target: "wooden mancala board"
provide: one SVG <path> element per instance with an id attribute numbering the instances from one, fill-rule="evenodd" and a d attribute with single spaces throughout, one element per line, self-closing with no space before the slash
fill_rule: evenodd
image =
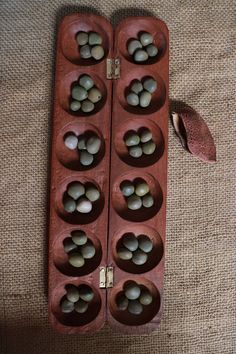
<path id="1" fill-rule="evenodd" d="M 168 85 L 169 76 L 168 29 L 163 22 L 152 17 L 130 17 L 121 22 L 114 32 L 110 23 L 102 17 L 91 14 L 76 13 L 65 17 L 60 26 L 58 35 L 56 65 L 51 162 L 49 238 L 49 318 L 54 328 L 63 333 L 89 333 L 97 331 L 107 323 L 116 331 L 133 334 L 148 333 L 156 329 L 160 322 L 163 303 L 163 287 L 166 219 L 168 125 Z M 75 111 L 71 109 L 71 95 L 74 88 L 83 75 L 89 75 L 102 96 L 91 112 Z M 142 82 L 151 77 L 157 82 L 157 89 L 152 94 L 151 103 L 145 108 L 128 104 L 126 98 L 131 83 L 138 79 Z M 138 64 L 129 53 L 127 47 L 132 38 L 138 38 L 144 31 L 153 35 L 153 43 L 158 49 L 158 54 Z M 154 204 L 150 207 L 141 206 L 138 210 L 128 209 L 127 198 L 122 194 L 121 186 L 129 181 L 135 188 L 142 183 L 147 184 Z M 141 135 L 146 128 L 152 133 L 152 139 L 156 146 L 155 150 L 151 155 L 143 154 L 139 159 L 131 156 L 125 142 L 128 133 L 133 132 Z M 101 36 L 104 55 L 102 59 L 96 60 L 92 57 L 86 59 L 81 57 L 81 51 L 76 39 L 78 32 L 96 32 Z M 144 264 L 138 265 L 130 259 L 124 260 L 119 257 L 119 251 L 123 246 L 123 240 L 134 240 L 140 247 L 140 240 L 146 237 L 153 247 L 146 253 L 147 258 Z M 77 148 L 77 142 L 81 141 L 87 144 L 89 139 L 95 137 L 100 139 L 99 151 L 93 155 L 93 162 L 87 165 L 81 163 L 81 157 L 84 152 Z M 88 206 L 87 193 L 95 188 L 98 192 L 98 198 Z M 69 197 L 78 190 L 72 190 L 78 181 L 82 189 L 72 201 Z M 71 260 L 76 252 L 80 266 L 74 266 Z M 71 135 L 75 138 L 67 145 L 65 140 Z M 74 209 L 83 204 L 87 212 Z M 96 253 L 88 256 L 91 250 Z M 136 289 L 136 294 L 131 293 Z"/>

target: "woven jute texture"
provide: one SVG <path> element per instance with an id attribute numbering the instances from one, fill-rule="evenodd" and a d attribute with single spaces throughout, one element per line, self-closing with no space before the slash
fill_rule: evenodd
<path id="1" fill-rule="evenodd" d="M 235 177 L 236 169 L 235 87 L 236 0 L 188 0 L 130 1 L 94 0 L 78 1 L 2 0 L 0 5 L 1 41 L 1 146 L 0 151 L 1 173 L 1 210 L 0 301 L 1 353 L 16 354 L 61 354 L 72 353 L 89 354 L 172 353 L 231 354 L 236 353 L 236 233 Z M 107 326 L 98 333 L 81 337 L 56 334 L 50 327 L 47 318 L 47 296 L 46 292 L 47 274 L 47 234 L 46 230 L 48 181 L 48 164 L 53 87 L 54 57 L 57 25 L 63 16 L 74 11 L 90 11 L 104 15 L 115 25 L 124 18 L 131 15 L 154 15 L 166 21 L 170 31 L 170 97 L 175 100 L 183 100 L 200 112 L 205 119 L 214 137 L 217 147 L 217 164 L 209 165 L 200 162 L 183 150 L 171 126 L 169 134 L 168 195 L 166 261 L 163 321 L 159 329 L 149 336 L 127 336 L 114 333 Z"/>

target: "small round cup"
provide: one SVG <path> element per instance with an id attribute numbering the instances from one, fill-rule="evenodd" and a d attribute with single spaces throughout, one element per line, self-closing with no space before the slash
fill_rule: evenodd
<path id="1" fill-rule="evenodd" d="M 144 225 L 131 225 L 133 226 L 128 226 L 117 231 L 112 240 L 112 251 L 113 257 L 118 267 L 128 273 L 141 274 L 147 272 L 151 270 L 159 264 L 162 258 L 164 253 L 164 249 L 163 242 L 161 237 L 157 231 L 151 227 Z M 134 235 L 138 240 L 141 235 L 145 235 L 152 241 L 153 247 L 152 251 L 147 253 L 147 261 L 142 265 L 137 265 L 131 261 L 133 259 L 127 260 L 123 260 L 119 258 L 118 252 L 119 248 L 123 246 L 123 240 L 125 236 L 130 234 Z"/>
<path id="2" fill-rule="evenodd" d="M 117 321 L 126 325 L 132 326 L 136 326 L 143 325 L 149 322 L 156 316 L 160 309 L 161 305 L 161 299 L 160 294 L 158 290 L 154 284 L 149 280 L 143 277 L 135 277 L 135 279 L 127 278 L 121 281 L 111 289 L 110 295 L 108 299 L 109 308 L 112 315 Z M 143 307 L 143 311 L 140 315 L 136 315 L 132 314 L 127 310 L 120 310 L 117 305 L 117 300 L 120 296 L 124 294 L 124 290 L 126 286 L 130 284 L 134 284 L 135 282 L 139 286 L 141 290 L 148 290 L 152 296 L 153 300 L 151 304 Z"/>
<path id="3" fill-rule="evenodd" d="M 136 117 L 140 117 L 144 115 L 148 115 L 158 111 L 164 104 L 166 100 L 166 89 L 165 84 L 163 80 L 160 75 L 159 75 L 154 71 L 149 70 L 139 67 L 137 69 L 129 71 L 122 80 L 118 81 L 117 86 L 117 93 L 120 104 L 123 108 L 125 110 L 130 113 L 135 114 Z M 128 103 L 126 97 L 130 93 L 131 89 L 132 82 L 138 80 L 142 82 L 148 78 L 152 78 L 156 80 L 157 84 L 157 88 L 152 94 L 150 105 L 147 107 L 133 106 Z"/>
<path id="4" fill-rule="evenodd" d="M 87 16 L 83 16 L 78 22 L 78 17 L 73 21 L 64 26 L 62 35 L 60 39 L 60 45 L 62 52 L 66 59 L 70 60 L 74 64 L 82 66 L 90 66 L 98 64 L 104 60 L 105 60 L 108 54 L 111 44 L 108 37 L 106 29 L 96 20 L 94 14 L 93 17 Z M 79 32 L 96 32 L 101 35 L 102 39 L 102 46 L 104 50 L 104 56 L 100 60 L 96 60 L 93 58 L 85 59 L 81 58 L 79 49 L 81 49 L 76 40 L 76 37 Z"/>
<path id="5" fill-rule="evenodd" d="M 58 92 L 59 102 L 61 106 L 65 111 L 71 115 L 79 117 L 85 117 L 94 115 L 102 109 L 105 104 L 107 98 L 107 94 L 106 87 L 102 79 L 97 75 L 93 73 L 87 72 L 86 69 L 82 70 L 81 68 L 76 70 L 72 71 L 65 75 L 60 82 L 58 86 Z M 79 84 L 79 78 L 83 75 L 88 75 L 92 78 L 94 82 L 94 86 L 98 88 L 101 92 L 102 98 L 99 102 L 95 103 L 94 110 L 88 113 L 84 113 L 81 109 L 77 112 L 73 112 L 70 108 L 70 103 L 72 99 L 71 94 L 72 89 L 74 86 Z"/>
<path id="6" fill-rule="evenodd" d="M 163 201 L 163 195 L 162 190 L 158 181 L 150 174 L 136 171 L 137 172 L 129 172 L 121 175 L 116 179 L 112 188 L 112 204 L 117 213 L 124 219 L 129 221 L 138 222 L 142 222 L 146 220 L 150 219 L 156 215 L 160 209 L 162 205 Z M 132 210 L 128 208 L 126 198 L 124 197 L 120 188 L 121 184 L 125 181 L 129 181 L 135 184 L 142 182 L 146 182 L 149 186 L 150 192 L 154 200 L 153 206 L 149 208 L 142 207 L 137 210 Z"/>
<path id="7" fill-rule="evenodd" d="M 99 293 L 97 289 L 93 285 L 89 283 L 84 281 L 80 281 L 76 280 L 70 281 L 67 280 L 57 286 L 53 291 L 51 297 L 51 302 L 52 312 L 59 322 L 65 326 L 76 327 L 80 326 L 84 326 L 93 321 L 98 315 L 101 309 L 101 298 Z M 78 313 L 74 311 L 70 313 L 62 313 L 60 304 L 62 300 L 66 295 L 66 287 L 69 285 L 74 285 L 78 287 L 82 285 L 87 285 L 93 290 L 94 296 L 93 300 L 89 304 L 88 310 L 84 313 Z"/>
<path id="8" fill-rule="evenodd" d="M 79 224 L 83 225 L 88 224 L 96 220 L 103 210 L 105 201 L 104 198 L 104 193 L 96 181 L 86 177 L 82 176 L 80 178 L 76 178 L 73 176 L 69 176 L 60 183 L 56 192 L 55 202 L 55 206 L 57 214 L 64 220 L 69 223 L 74 224 Z M 64 208 L 63 201 L 64 196 L 66 195 L 68 186 L 73 182 L 79 182 L 83 184 L 86 188 L 95 186 L 100 192 L 100 198 L 96 201 L 92 203 L 92 208 L 91 212 L 87 213 L 79 213 L 77 210 L 72 213 L 68 213 Z"/>
<path id="9" fill-rule="evenodd" d="M 149 18 L 148 20 L 142 17 L 136 18 L 135 17 L 126 21 L 122 21 L 122 30 L 118 31 L 117 45 L 122 56 L 128 61 L 134 64 L 145 66 L 154 64 L 161 60 L 164 56 L 166 52 L 167 46 L 167 41 L 165 35 L 159 27 L 156 19 Z M 149 57 L 146 61 L 140 62 L 135 62 L 133 55 L 128 54 L 128 45 L 131 40 L 138 39 L 143 32 L 150 33 L 153 37 L 153 43 L 158 49 L 158 54 L 154 57 Z"/>
<path id="10" fill-rule="evenodd" d="M 152 165 L 158 161 L 162 157 L 164 150 L 165 146 L 164 142 L 164 138 L 160 128 L 152 121 L 147 119 L 137 120 L 133 118 L 126 121 L 119 126 L 116 131 L 115 141 L 114 142 L 116 151 L 122 161 L 129 165 L 136 167 L 144 167 Z M 149 129 L 152 133 L 152 139 L 156 146 L 154 153 L 150 155 L 146 155 L 143 153 L 141 157 L 137 158 L 132 157 L 129 153 L 128 148 L 125 143 L 125 137 L 131 132 L 142 134 L 140 133 L 145 129 Z"/>
<path id="11" fill-rule="evenodd" d="M 90 230 L 88 226 L 81 227 L 72 227 L 68 228 L 60 233 L 56 239 L 52 247 L 53 253 L 53 260 L 56 267 L 59 271 L 65 275 L 75 277 L 83 276 L 89 274 L 95 270 L 99 265 L 101 261 L 102 257 L 102 249 L 100 241 Z M 88 239 L 92 243 L 95 248 L 96 252 L 93 258 L 84 260 L 86 261 L 83 267 L 78 268 L 71 265 L 68 260 L 68 255 L 64 249 L 64 241 L 71 238 L 71 232 L 81 230 L 85 232 Z"/>
<path id="12" fill-rule="evenodd" d="M 73 170 L 80 171 L 88 170 L 95 167 L 100 163 L 104 156 L 105 152 L 105 144 L 104 139 L 101 133 L 94 125 L 86 123 L 80 122 L 82 123 L 76 122 L 71 122 L 62 128 L 59 133 L 56 140 L 56 152 L 58 159 L 61 163 L 61 164 L 69 169 Z M 78 137 L 82 135 L 87 139 L 92 136 L 96 136 L 100 138 L 101 142 L 101 146 L 97 154 L 93 155 L 94 159 L 93 163 L 89 166 L 85 166 L 80 163 L 80 152 L 77 148 L 71 151 L 65 144 L 65 139 L 69 134 L 73 134 Z"/>

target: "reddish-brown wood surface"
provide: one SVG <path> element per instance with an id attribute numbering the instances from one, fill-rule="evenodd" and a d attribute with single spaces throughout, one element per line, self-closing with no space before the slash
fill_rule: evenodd
<path id="1" fill-rule="evenodd" d="M 49 317 L 54 328 L 61 332 L 68 333 L 83 333 L 96 331 L 104 325 L 106 316 L 106 291 L 99 288 L 99 266 L 106 266 L 107 260 L 108 201 L 109 191 L 110 134 L 111 128 L 111 107 L 112 81 L 106 79 L 106 58 L 111 56 L 113 45 L 113 31 L 111 25 L 104 18 L 90 14 L 74 14 L 64 18 L 59 29 L 57 47 L 54 105 L 52 127 L 53 131 L 51 161 L 50 215 L 49 235 Z M 96 212 L 82 215 L 81 217 L 65 213 L 62 202 L 62 197 L 67 185 L 73 181 L 92 182 L 100 189 L 102 196 L 101 200 L 95 205 Z M 88 115 L 74 114 L 69 110 L 69 104 L 71 85 L 78 79 L 81 74 L 88 74 L 93 78 L 96 86 L 102 91 L 103 99 L 99 103 L 94 113 Z M 102 147 L 93 168 L 79 168 L 78 152 L 67 149 L 64 144 L 63 137 L 68 132 L 73 132 L 78 135 L 82 134 L 86 131 L 95 131 L 102 139 Z M 67 256 L 63 248 L 63 240 L 68 237 L 72 230 L 84 230 L 96 247 L 96 256 L 82 269 L 69 266 Z M 66 284 L 88 284 L 93 288 L 95 295 L 93 301 L 85 315 L 67 314 L 62 314 L 60 307 L 61 298 L 66 294 L 65 288 Z M 105 56 L 99 63 L 91 59 L 81 60 L 75 36 L 80 31 L 94 31 L 100 33 L 103 39 L 103 46 L 105 50 Z"/>
<path id="2" fill-rule="evenodd" d="M 109 234 L 108 265 L 114 267 L 114 287 L 108 290 L 108 323 L 113 329 L 127 333 L 147 333 L 156 329 L 160 322 L 162 310 L 163 298 L 164 259 L 165 243 L 166 215 L 167 173 L 168 117 L 168 89 L 169 79 L 168 66 L 169 62 L 168 49 L 168 29 L 162 21 L 149 17 L 130 17 L 121 22 L 115 31 L 114 50 L 114 57 L 119 57 L 121 62 L 121 78 L 113 82 L 112 133 L 111 156 Z M 117 254 L 117 245 L 123 234 L 131 232 L 135 235 L 146 234 L 152 239 L 154 246 L 153 253 L 147 263 L 142 266 L 134 266 L 131 261 L 119 261 Z M 145 308 L 141 315 L 132 315 L 127 311 L 119 311 L 116 304 L 116 298 L 123 290 L 125 284 L 133 280 L 141 286 L 149 289 L 153 296 L 153 303 Z M 125 180 L 133 181 L 139 177 L 149 184 L 151 193 L 155 201 L 154 206 L 148 209 L 143 207 L 137 211 L 130 211 L 120 189 L 121 182 Z M 146 156 L 139 159 L 131 158 L 124 143 L 124 134 L 130 130 L 137 130 L 145 127 L 149 128 L 152 132 L 154 140 L 157 146 L 157 152 L 151 158 Z M 157 82 L 157 90 L 153 96 L 151 105 L 147 108 L 134 107 L 126 105 L 125 92 L 132 80 L 137 79 L 141 80 L 147 76 L 152 76 Z M 148 61 L 143 65 L 135 63 L 127 51 L 127 41 L 131 38 L 137 38 L 140 31 L 146 31 L 153 35 L 155 43 L 159 49 L 159 53 L 157 57 Z"/>
<path id="3" fill-rule="evenodd" d="M 164 255 L 165 249 L 167 166 L 168 110 L 168 30 L 163 22 L 151 17 L 142 17 L 128 18 L 117 27 L 114 38 L 111 26 L 103 17 L 87 14 L 74 14 L 64 18 L 59 28 L 57 49 L 53 127 L 51 166 L 50 212 L 49 237 L 49 317 L 54 328 L 63 333 L 82 333 L 98 331 L 107 321 L 113 329 L 127 333 L 147 333 L 157 328 L 161 317 L 163 298 Z M 102 198 L 95 206 L 96 213 L 81 217 L 68 214 L 63 210 L 62 196 L 71 181 L 92 182 L 101 190 Z M 82 74 L 89 74 L 103 93 L 103 100 L 99 104 L 94 114 L 84 115 L 74 114 L 69 111 L 69 100 L 71 85 Z M 117 257 L 117 244 L 125 232 L 131 232 L 136 235 L 147 234 L 153 242 L 154 249 L 147 263 L 138 268 L 129 263 L 129 267 Z M 73 132 L 78 136 L 88 130 L 93 131 L 102 138 L 102 147 L 93 168 L 81 168 L 78 164 L 78 154 L 74 151 L 69 151 L 65 147 L 63 139 L 67 132 Z M 73 230 L 84 230 L 93 242 L 97 251 L 96 256 L 86 267 L 77 270 L 68 264 L 68 260 L 63 248 L 63 242 Z M 140 316 L 134 316 L 126 312 L 118 311 L 115 298 L 122 290 L 125 283 L 133 279 L 152 293 L 154 300 Z M 136 212 L 129 212 L 120 191 L 120 183 L 126 178 L 133 180 L 143 178 L 148 183 L 155 202 L 154 207 Z M 88 284 L 93 288 L 95 296 L 88 312 L 82 316 L 74 314 L 63 314 L 60 309 L 60 302 L 65 293 L 66 284 Z M 142 158 L 134 161 L 127 153 L 123 140 L 124 133 L 131 129 L 136 130 L 146 127 L 152 131 L 153 139 L 157 146 L 156 152 L 148 159 Z M 146 76 L 153 76 L 157 81 L 157 90 L 153 96 L 151 106 L 145 109 L 127 106 L 124 92 L 133 79 L 141 79 Z M 152 34 L 159 49 L 159 55 L 143 64 L 135 64 L 127 52 L 127 41 L 136 36 L 141 31 L 146 31 Z M 99 62 L 88 60 L 84 61 L 80 59 L 75 36 L 80 31 L 94 31 L 102 34 L 105 57 Z M 114 266 L 114 287 L 110 289 L 99 289 L 99 266 Z M 121 76 L 119 80 L 106 80 L 106 58 L 120 58 Z"/>

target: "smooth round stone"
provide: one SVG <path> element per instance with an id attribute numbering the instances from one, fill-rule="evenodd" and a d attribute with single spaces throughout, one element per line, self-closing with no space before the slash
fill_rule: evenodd
<path id="1" fill-rule="evenodd" d="M 123 295 L 119 297 L 117 301 L 117 306 L 119 310 L 124 311 L 127 309 L 129 302 L 129 300 Z"/>
<path id="2" fill-rule="evenodd" d="M 77 249 L 77 245 L 70 239 L 72 238 L 67 238 L 69 239 L 65 239 L 63 243 L 64 247 L 64 251 L 67 253 L 71 252 L 73 250 Z"/>
<path id="3" fill-rule="evenodd" d="M 125 248 L 132 252 L 137 250 L 138 248 L 138 242 L 137 238 L 133 235 L 132 234 L 130 235 L 125 235 L 122 241 L 123 244 Z"/>
<path id="4" fill-rule="evenodd" d="M 80 48 L 80 55 L 82 59 L 88 59 L 92 57 L 91 51 L 91 47 L 90 46 L 86 44 L 87 45 L 85 45 L 81 47 Z"/>
<path id="5" fill-rule="evenodd" d="M 89 44 L 92 45 L 98 45 L 102 44 L 102 39 L 101 35 L 95 32 L 91 32 L 90 34 L 89 32 Z"/>
<path id="6" fill-rule="evenodd" d="M 135 192 L 137 196 L 141 197 L 145 195 L 149 192 L 149 187 L 147 183 L 144 182 L 142 183 L 137 184 L 136 189 L 135 187 Z"/>
<path id="7" fill-rule="evenodd" d="M 130 134 L 126 137 L 125 142 L 126 146 L 134 146 L 139 144 L 140 140 L 140 138 L 138 134 L 134 134 L 132 133 Z"/>
<path id="8" fill-rule="evenodd" d="M 134 300 L 138 299 L 141 293 L 141 291 L 138 285 L 134 284 L 129 284 L 131 285 L 126 286 L 125 291 L 125 296 L 130 300 Z"/>
<path id="9" fill-rule="evenodd" d="M 128 310 L 131 314 L 136 315 L 140 315 L 142 313 L 143 309 L 143 307 L 138 300 L 133 300 L 135 301 L 130 301 L 128 305 Z"/>
<path id="10" fill-rule="evenodd" d="M 152 134 L 150 130 L 148 129 L 144 129 L 141 134 L 140 137 L 141 142 L 144 143 L 145 143 L 151 140 L 152 138 Z"/>
<path id="11" fill-rule="evenodd" d="M 145 208 L 149 208 L 153 206 L 154 205 L 154 201 L 153 197 L 149 194 L 148 194 L 146 195 L 142 198 L 143 207 L 144 206 Z"/>
<path id="12" fill-rule="evenodd" d="M 153 248 L 153 244 L 149 237 L 145 235 L 140 235 L 138 238 L 139 245 L 139 249 L 146 253 L 147 253 L 151 252 Z"/>
<path id="13" fill-rule="evenodd" d="M 84 89 L 88 91 L 89 90 L 94 86 L 94 82 L 92 78 L 88 75 L 82 75 L 79 80 L 79 82 L 80 86 L 84 88 Z"/>
<path id="14" fill-rule="evenodd" d="M 145 80 L 143 85 L 145 90 L 149 92 L 150 93 L 151 93 L 155 92 L 157 88 L 157 84 L 156 80 L 153 79 L 153 78 L 149 78 Z"/>
<path id="15" fill-rule="evenodd" d="M 139 96 L 133 92 L 130 92 L 126 97 L 127 103 L 132 106 L 137 106 L 139 103 Z"/>
<path id="16" fill-rule="evenodd" d="M 141 208 L 142 206 L 142 201 L 140 197 L 136 195 L 131 195 L 133 196 L 128 197 L 127 202 L 128 208 L 132 210 L 137 210 Z"/>
<path id="17" fill-rule="evenodd" d="M 135 189 L 132 183 L 127 181 L 123 181 L 125 182 L 122 182 L 121 187 L 122 194 L 126 197 L 127 197 L 131 196 L 134 192 Z"/>
<path id="18" fill-rule="evenodd" d="M 96 154 L 98 153 L 101 146 L 101 141 L 99 137 L 95 136 L 91 136 L 87 141 L 86 146 L 87 151 L 91 154 Z"/>
<path id="19" fill-rule="evenodd" d="M 88 98 L 91 102 L 96 103 L 101 100 L 102 96 L 101 92 L 98 88 L 94 87 L 92 88 L 91 88 L 88 94 Z"/>
<path id="20" fill-rule="evenodd" d="M 148 142 L 143 144 L 142 146 L 142 150 L 144 154 L 149 155 L 153 154 L 156 148 L 156 144 L 152 141 L 150 141 Z"/>
<path id="21" fill-rule="evenodd" d="M 80 268 L 84 266 L 85 262 L 84 259 L 81 254 L 77 253 L 71 253 L 73 254 L 69 254 L 68 260 L 69 264 L 76 268 Z"/>
<path id="22" fill-rule="evenodd" d="M 90 243 L 86 243 L 88 244 L 83 245 L 80 250 L 82 255 L 84 258 L 85 259 L 89 259 L 93 258 L 96 252 L 96 250 L 94 246 Z"/>
<path id="23" fill-rule="evenodd" d="M 92 290 L 89 286 L 84 285 L 79 288 L 80 299 L 84 300 L 86 302 L 90 302 L 94 298 L 94 294 Z"/>
<path id="24" fill-rule="evenodd" d="M 85 137 L 81 136 L 78 138 L 78 146 L 77 146 L 79 150 L 86 150 L 86 141 Z"/>
<path id="25" fill-rule="evenodd" d="M 67 292 L 66 296 L 68 300 L 74 303 L 78 301 L 79 299 L 79 292 L 77 287 L 73 285 L 69 285 L 71 286 L 68 286 L 66 290 L 67 290 Z"/>
<path id="26" fill-rule="evenodd" d="M 135 81 L 131 86 L 131 91 L 135 93 L 136 94 L 140 94 L 138 93 L 142 92 L 143 88 L 143 86 L 141 82 L 139 81 Z"/>
<path id="27" fill-rule="evenodd" d="M 132 262 L 137 265 L 141 265 L 145 264 L 148 258 L 147 254 L 140 250 L 137 250 L 133 253 Z"/>
<path id="28" fill-rule="evenodd" d="M 75 199 L 73 199 L 69 197 L 67 197 L 63 202 L 64 207 L 65 211 L 69 212 L 67 213 L 72 213 L 74 212 L 76 208 L 76 204 L 74 200 Z"/>
<path id="29" fill-rule="evenodd" d="M 81 108 L 84 113 L 88 113 L 94 110 L 94 105 L 91 101 L 87 100 L 86 100 L 82 102 L 82 104 Z"/>
<path id="30" fill-rule="evenodd" d="M 76 101 L 72 101 L 70 104 L 70 108 L 73 112 L 77 112 L 81 107 L 81 103 L 80 102 L 75 100 Z"/>
<path id="31" fill-rule="evenodd" d="M 64 141 L 66 147 L 70 149 L 71 150 L 73 150 L 77 148 L 78 140 L 77 136 L 73 135 L 75 134 L 69 134 L 71 135 L 67 135 Z"/>
<path id="32" fill-rule="evenodd" d="M 158 49 L 155 45 L 151 44 L 149 45 L 145 48 L 150 58 L 151 57 L 155 57 L 158 53 Z"/>
<path id="33" fill-rule="evenodd" d="M 134 60 L 137 62 L 143 62 L 147 60 L 148 59 L 148 55 L 146 51 L 142 49 L 138 49 L 134 54 Z"/>
<path id="34" fill-rule="evenodd" d="M 86 244 L 87 240 L 87 236 L 86 236 L 85 232 L 84 232 L 81 230 L 77 230 L 72 232 L 72 240 L 74 244 L 78 246 L 82 246 L 82 245 Z"/>
<path id="35" fill-rule="evenodd" d="M 67 191 L 68 195 L 71 197 L 75 200 L 76 200 L 81 196 L 85 194 L 85 190 L 84 185 L 78 182 L 73 182 L 68 186 Z"/>
<path id="36" fill-rule="evenodd" d="M 132 252 L 128 250 L 128 249 L 124 247 L 120 247 L 118 250 L 118 252 L 117 252 L 120 259 L 123 260 L 128 260 L 132 259 Z"/>
<path id="37" fill-rule="evenodd" d="M 131 55 L 133 55 L 136 50 L 143 47 L 142 46 L 142 45 L 140 41 L 135 39 L 136 40 L 131 40 L 128 45 L 128 53 Z"/>
<path id="38" fill-rule="evenodd" d="M 99 60 L 103 58 L 104 56 L 104 50 L 102 46 L 98 45 L 97 45 L 95 46 L 91 49 L 91 52 L 92 56 L 95 60 Z"/>
<path id="39" fill-rule="evenodd" d="M 71 313 L 74 309 L 74 303 L 70 301 L 67 300 L 67 299 L 63 299 L 65 300 L 62 300 L 60 307 L 61 305 L 61 311 L 64 313 Z"/>
<path id="40" fill-rule="evenodd" d="M 142 33 L 140 37 L 140 41 L 143 46 L 146 46 L 152 43 L 153 41 L 153 37 L 150 33 L 144 32 L 146 33 Z"/>
<path id="41" fill-rule="evenodd" d="M 97 201 L 100 197 L 100 193 L 98 189 L 94 187 L 90 187 L 86 189 L 86 193 L 85 194 L 88 199 L 92 202 L 93 202 Z"/>
<path id="42" fill-rule="evenodd" d="M 74 86 L 72 89 L 71 94 L 73 99 L 80 101 L 85 100 L 88 96 L 88 94 L 86 90 L 81 86 Z"/>
<path id="43" fill-rule="evenodd" d="M 141 147 L 139 146 L 133 146 L 129 148 L 129 155 L 135 158 L 137 158 L 141 157 L 143 152 Z"/>
<path id="44" fill-rule="evenodd" d="M 94 159 L 93 155 L 88 152 L 89 151 L 83 150 L 82 150 L 80 154 L 80 163 L 84 166 L 88 166 L 92 164 Z"/>
<path id="45" fill-rule="evenodd" d="M 82 31 L 78 33 L 76 37 L 76 40 L 78 44 L 82 46 L 83 45 L 87 44 L 88 42 L 88 37 L 89 39 L 88 33 Z"/>
<path id="46" fill-rule="evenodd" d="M 74 308 L 76 312 L 81 314 L 86 312 L 88 308 L 88 303 L 84 301 L 81 299 L 75 304 Z"/>
<path id="47" fill-rule="evenodd" d="M 140 96 L 140 106 L 144 108 L 148 107 L 150 105 L 152 96 L 150 93 L 151 92 L 145 91 L 143 91 Z"/>
<path id="48" fill-rule="evenodd" d="M 92 208 L 92 203 L 88 200 L 86 198 L 82 198 L 77 202 L 77 206 L 76 208 L 78 212 L 86 214 L 87 213 L 91 212 Z"/>
<path id="49" fill-rule="evenodd" d="M 141 293 L 140 298 L 139 296 L 139 301 L 142 305 L 146 306 L 151 304 L 153 300 L 151 293 L 147 290 L 142 290 Z"/>

